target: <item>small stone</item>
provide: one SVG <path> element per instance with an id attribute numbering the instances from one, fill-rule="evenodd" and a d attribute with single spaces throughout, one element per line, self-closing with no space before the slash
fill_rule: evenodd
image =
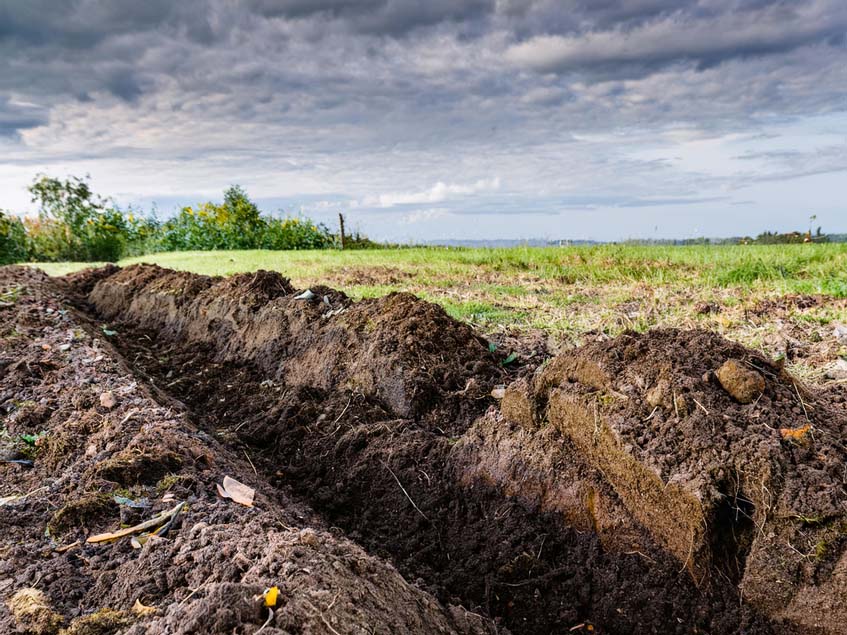
<path id="1" fill-rule="evenodd" d="M 503 399 L 506 393 L 506 389 L 505 386 L 497 386 L 491 392 L 491 396 L 495 399 L 499 399 L 497 400 Z"/>
<path id="2" fill-rule="evenodd" d="M 647 391 L 645 398 L 648 404 L 654 408 L 661 406 L 668 409 L 672 404 L 672 391 L 670 383 L 666 378 L 660 378 L 654 387 Z"/>
<path id="3" fill-rule="evenodd" d="M 833 330 L 833 334 L 838 341 L 843 344 L 847 344 L 847 325 L 841 324 L 836 324 Z"/>
<path id="4" fill-rule="evenodd" d="M 765 388 L 765 381 L 763 376 L 758 372 L 745 366 L 739 360 L 729 359 L 714 373 L 723 388 L 737 401 L 743 404 L 751 403 L 761 395 Z"/>
<path id="5" fill-rule="evenodd" d="M 117 402 L 114 395 L 111 391 L 107 391 L 100 395 L 100 405 L 108 409 L 114 408 Z"/>
<path id="6" fill-rule="evenodd" d="M 832 380 L 842 380 L 847 379 L 847 360 L 839 358 L 825 371 L 825 378 Z"/>

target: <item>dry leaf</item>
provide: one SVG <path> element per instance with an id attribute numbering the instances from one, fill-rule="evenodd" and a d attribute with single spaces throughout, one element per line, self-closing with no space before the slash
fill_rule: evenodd
<path id="1" fill-rule="evenodd" d="M 781 428 L 780 433 L 783 439 L 801 440 L 811 429 L 811 424 L 807 424 L 799 428 Z"/>
<path id="2" fill-rule="evenodd" d="M 238 503 L 249 507 L 253 507 L 253 501 L 255 493 L 254 489 L 247 486 L 226 475 L 223 480 L 223 486 L 217 484 L 218 494 L 224 498 L 228 498 Z"/>
<path id="3" fill-rule="evenodd" d="M 132 612 L 140 616 L 145 616 L 154 614 L 158 611 L 156 607 L 148 606 L 143 605 L 137 598 L 132 608 Z"/>

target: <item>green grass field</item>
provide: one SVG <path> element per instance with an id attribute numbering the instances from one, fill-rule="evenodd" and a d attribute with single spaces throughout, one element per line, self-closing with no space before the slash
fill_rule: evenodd
<path id="1" fill-rule="evenodd" d="M 320 283 L 339 288 L 355 298 L 379 296 L 394 291 L 408 291 L 440 304 L 453 316 L 476 325 L 483 333 L 542 331 L 555 347 L 579 344 L 586 336 L 615 335 L 630 328 L 639 331 L 662 326 L 710 328 L 769 354 L 780 354 L 788 341 L 808 342 L 820 349 L 832 324 L 847 321 L 847 244 L 815 245 L 652 247 L 613 245 L 586 247 L 489 249 L 419 248 L 360 251 L 248 251 L 159 253 L 125 260 L 120 265 L 144 262 L 211 275 L 221 275 L 265 269 L 283 272 L 299 289 Z M 91 266 L 83 263 L 37 264 L 53 276 Z M 809 307 L 779 298 L 797 295 L 824 295 L 828 300 Z M 798 371 L 809 376 L 819 371 L 811 361 Z M 837 347 L 825 350 L 828 359 L 846 352 Z"/>

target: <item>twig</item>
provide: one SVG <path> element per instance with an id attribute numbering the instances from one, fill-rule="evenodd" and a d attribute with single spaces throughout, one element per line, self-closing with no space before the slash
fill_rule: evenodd
<path id="1" fill-rule="evenodd" d="M 256 469 L 246 450 L 243 450 L 243 452 L 250 465 L 254 472 L 254 473 L 258 478 L 258 474 Z"/>
<path id="2" fill-rule="evenodd" d="M 202 584 L 196 588 L 192 590 L 190 594 L 179 603 L 180 606 L 184 604 L 186 602 L 197 593 L 205 587 L 208 583 L 208 581 Z"/>
<path id="3" fill-rule="evenodd" d="M 326 607 L 325 611 L 329 611 L 338 599 L 339 593 L 336 593 L 331 603 Z"/>
<path id="4" fill-rule="evenodd" d="M 324 616 L 322 612 L 319 612 L 319 614 L 320 618 L 326 627 L 335 635 L 340 635 L 329 623 Z"/>
<path id="5" fill-rule="evenodd" d="M 499 582 L 495 581 L 494 584 L 498 586 L 515 587 L 520 587 L 547 581 L 569 571 L 570 567 L 560 567 L 540 576 L 514 583 Z"/>
<path id="6" fill-rule="evenodd" d="M 338 423 L 338 422 L 344 415 L 348 409 L 352 401 L 352 394 L 351 396 L 341 413 L 333 422 L 331 425 Z"/>
<path id="7" fill-rule="evenodd" d="M 13 502 L 23 500 L 32 495 L 39 492 L 44 490 L 49 489 L 46 485 L 19 496 L 14 495 L 7 497 L 0 497 L 0 506 Z"/>
<path id="8" fill-rule="evenodd" d="M 652 562 L 655 562 L 655 560 L 642 552 L 637 550 L 636 550 L 624 552 L 625 554 L 626 555 L 638 555 Z"/>
<path id="9" fill-rule="evenodd" d="M 274 617 L 274 613 L 273 609 L 269 607 L 268 609 L 269 611 L 269 615 L 267 619 L 263 625 L 256 631 L 255 631 L 254 635 L 256 635 L 265 629 L 270 623 L 272 621 Z"/>
<path id="10" fill-rule="evenodd" d="M 57 547 L 53 550 L 57 553 L 65 553 L 81 545 L 81 542 L 78 540 L 70 544 Z"/>
<path id="11" fill-rule="evenodd" d="M 105 533 L 92 536 L 87 539 L 86 543 L 94 543 L 105 542 L 114 540 L 155 527 L 162 524 L 169 519 L 177 515 L 185 507 L 185 502 L 180 502 L 171 510 L 163 512 L 152 518 L 135 526 L 119 530 L 113 533 Z"/>
<path id="12" fill-rule="evenodd" d="M 119 425 L 122 425 L 126 423 L 140 411 L 136 408 L 131 410 L 126 414 L 126 415 L 121 421 Z"/>
<path id="13" fill-rule="evenodd" d="M 598 439 L 600 433 L 600 429 L 598 413 L 598 402 L 596 398 L 593 405 L 594 405 L 593 411 L 594 417 L 593 445 L 597 445 Z"/>
<path id="14" fill-rule="evenodd" d="M 792 382 L 794 388 L 802 407 L 806 420 L 810 421 L 806 407 L 806 405 L 801 396 L 798 388 L 796 382 Z"/>
<path id="15" fill-rule="evenodd" d="M 693 400 L 698 407 L 704 411 L 704 412 L 707 416 L 710 414 L 708 410 L 696 399 L 692 397 Z"/>
<path id="16" fill-rule="evenodd" d="M 318 613 L 321 620 L 328 629 L 335 635 L 341 635 L 329 623 L 324 616 L 322 611 L 313 605 L 309 600 L 305 600 L 305 603 Z M 332 603 L 325 610 L 329 609 L 335 601 L 335 598 Z M 337 600 L 337 594 L 336 597 Z"/>
<path id="17" fill-rule="evenodd" d="M 428 517 L 424 514 L 413 500 L 404 487 L 398 478 L 395 474 L 387 464 L 381 461 L 383 465 L 389 472 L 397 483 L 401 490 L 413 506 L 416 511 L 425 519 L 429 521 Z"/>

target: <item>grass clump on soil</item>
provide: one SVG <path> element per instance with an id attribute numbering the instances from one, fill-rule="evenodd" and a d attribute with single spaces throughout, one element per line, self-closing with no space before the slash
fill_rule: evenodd
<path id="1" fill-rule="evenodd" d="M 155 490 L 157 494 L 163 494 L 182 482 L 192 480 L 184 475 L 172 474 L 167 474 L 155 484 Z"/>
<path id="2" fill-rule="evenodd" d="M 24 290 L 23 286 L 16 286 L 6 290 L 0 291 L 0 308 L 4 305 L 11 305 L 17 302 Z"/>
<path id="3" fill-rule="evenodd" d="M 182 459 L 174 453 L 165 451 L 156 453 L 142 451 L 138 449 L 132 449 L 123 451 L 100 463 L 97 468 L 97 475 L 103 479 L 127 486 L 143 483 L 154 483 L 170 472 L 178 468 L 182 464 Z"/>
<path id="4" fill-rule="evenodd" d="M 33 588 L 26 588 L 18 590 L 8 601 L 7 605 L 18 626 L 24 632 L 34 635 L 54 635 L 59 629 L 64 620 L 63 616 L 53 611 L 45 594 L 40 590 Z"/>
<path id="5" fill-rule="evenodd" d="M 59 536 L 72 530 L 81 528 L 90 529 L 115 510 L 115 504 L 110 495 L 99 493 L 92 493 L 70 502 L 55 512 L 48 523 L 47 528 L 50 535 L 54 537 Z"/>
<path id="6" fill-rule="evenodd" d="M 127 612 L 108 608 L 103 608 L 89 615 L 74 619 L 67 628 L 61 630 L 59 635 L 111 635 L 130 625 L 134 621 L 132 616 Z"/>

